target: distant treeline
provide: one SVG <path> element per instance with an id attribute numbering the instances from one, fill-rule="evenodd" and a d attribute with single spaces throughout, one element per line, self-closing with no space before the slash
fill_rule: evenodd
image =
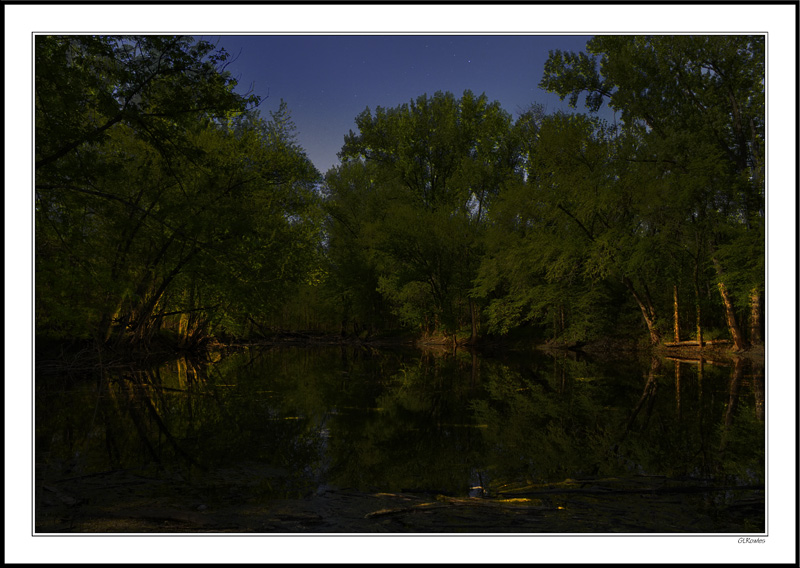
<path id="1" fill-rule="evenodd" d="M 158 340 L 180 347 L 193 348 L 209 340 L 254 339 L 287 329 L 365 336 L 399 330 L 468 340 L 523 332 L 536 339 L 570 343 L 635 333 L 652 342 L 730 338 L 738 350 L 762 342 L 765 271 L 764 152 L 764 38 L 760 36 L 599 36 L 588 42 L 584 53 L 551 51 L 540 86 L 567 99 L 574 109 L 584 97 L 587 113 L 548 113 L 534 104 L 515 119 L 484 95 L 435 92 L 394 108 L 368 108 L 356 118 L 357 131 L 346 134 L 338 165 L 322 176 L 299 146 L 286 102 L 266 119 L 257 113 L 258 97 L 236 94 L 236 81 L 224 70 L 228 54 L 190 36 L 37 36 L 35 51 L 35 306 L 37 338 L 52 340 L 92 340 L 109 347 L 141 347 Z M 619 120 L 611 125 L 596 116 L 604 103 L 614 109 Z"/>

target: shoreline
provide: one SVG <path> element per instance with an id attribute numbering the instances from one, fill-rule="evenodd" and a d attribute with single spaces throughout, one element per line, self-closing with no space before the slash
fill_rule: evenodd
<path id="1" fill-rule="evenodd" d="M 474 351 L 490 356 L 497 352 L 523 352 L 532 350 L 602 358 L 656 355 L 663 358 L 685 362 L 734 363 L 738 358 L 764 364 L 766 357 L 766 348 L 762 344 L 737 353 L 729 343 L 718 342 L 707 344 L 701 348 L 688 342 L 676 344 L 643 345 L 641 341 L 628 338 L 606 337 L 596 341 L 564 343 L 546 342 L 537 343 L 520 339 L 487 337 L 481 337 L 474 343 L 463 341 L 453 341 L 453 337 L 436 336 L 419 338 L 411 335 L 379 336 L 368 337 L 344 336 L 301 331 L 297 332 L 280 332 L 270 337 L 247 340 L 212 341 L 190 348 L 160 343 L 142 348 L 100 348 L 91 341 L 50 342 L 35 354 L 36 373 L 80 371 L 103 366 L 122 365 L 145 361 L 159 362 L 181 357 L 208 358 L 211 354 L 247 348 L 288 346 L 311 347 L 334 346 L 372 348 L 400 348 L 445 353 L 461 350 Z"/>

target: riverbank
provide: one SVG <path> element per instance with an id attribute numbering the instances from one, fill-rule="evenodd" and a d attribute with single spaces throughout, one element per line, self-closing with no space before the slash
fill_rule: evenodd
<path id="1" fill-rule="evenodd" d="M 736 352 L 730 343 L 720 342 L 708 343 L 701 348 L 687 343 L 651 346 L 643 341 L 629 338 L 606 337 L 590 342 L 535 342 L 528 338 L 495 337 L 481 337 L 474 343 L 470 343 L 467 337 L 437 335 L 419 336 L 402 332 L 357 336 L 345 336 L 308 331 L 279 331 L 269 336 L 243 340 L 211 340 L 197 346 L 184 347 L 163 341 L 157 341 L 145 346 L 100 347 L 92 341 L 50 342 L 36 348 L 36 369 L 38 373 L 82 371 L 105 367 L 145 362 L 156 364 L 180 357 L 201 358 L 216 357 L 220 353 L 254 347 L 281 346 L 328 346 L 335 345 L 370 348 L 414 348 L 444 353 L 460 349 L 472 349 L 488 354 L 511 351 L 528 351 L 532 349 L 546 352 L 603 358 L 656 355 L 663 358 L 689 361 L 724 362 L 728 364 L 740 358 L 763 364 L 766 354 L 765 346 L 755 346 L 745 351 Z"/>

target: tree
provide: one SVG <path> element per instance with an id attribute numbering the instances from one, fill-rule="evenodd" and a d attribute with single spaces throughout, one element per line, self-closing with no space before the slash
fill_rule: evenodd
<path id="1" fill-rule="evenodd" d="M 346 334 L 350 327 L 356 335 L 363 329 L 373 332 L 393 324 L 393 318 L 379 290 L 381 276 L 376 248 L 378 244 L 378 235 L 389 205 L 387 188 L 376 181 L 380 173 L 375 163 L 354 160 L 340 164 L 327 172 L 324 187 L 325 194 L 324 209 L 326 216 L 326 257 L 328 262 L 329 278 L 327 283 L 331 302 L 337 305 L 341 332 Z"/>
<path id="2" fill-rule="evenodd" d="M 660 340 L 660 331 L 649 294 L 638 291 L 633 279 L 639 279 L 646 292 L 648 273 L 630 264 L 630 259 L 650 248 L 651 237 L 634 222 L 641 206 L 631 184 L 620 183 L 615 167 L 616 148 L 611 131 L 602 122 L 584 115 L 557 114 L 538 118 L 528 156 L 526 180 L 504 194 L 490 215 L 492 222 L 488 237 L 488 250 L 477 279 L 477 291 L 484 297 L 494 296 L 489 307 L 490 320 L 498 331 L 505 331 L 518 324 L 528 321 L 547 325 L 552 322 L 553 336 L 569 342 L 590 340 L 610 331 L 616 319 L 613 306 L 617 300 L 620 284 L 624 284 L 636 299 L 654 343 Z"/>
<path id="3" fill-rule="evenodd" d="M 374 182 L 386 196 L 379 226 L 374 232 L 373 250 L 382 276 L 380 285 L 383 295 L 394 303 L 396 312 L 408 321 L 427 329 L 441 329 L 451 334 L 459 328 L 465 312 L 471 323 L 473 339 L 477 332 L 477 313 L 470 290 L 480 254 L 480 227 L 490 201 L 507 181 L 519 175 L 519 153 L 514 139 L 509 136 L 511 119 L 499 106 L 466 90 L 460 100 L 449 93 L 436 92 L 432 98 L 424 95 L 411 102 L 392 109 L 377 108 L 374 115 L 368 108 L 356 118 L 359 134 L 349 132 L 340 155 L 344 163 L 362 161 L 375 166 Z"/>
<path id="4" fill-rule="evenodd" d="M 249 100 L 233 93 L 234 83 L 216 68 L 225 54 L 208 55 L 210 45 L 187 38 L 50 38 L 37 43 L 37 140 L 36 209 L 37 331 L 75 337 L 93 337 L 101 343 L 147 345 L 162 328 L 174 328 L 182 345 L 198 344 L 220 323 L 234 329 L 251 312 L 274 306 L 294 283 L 306 279 L 317 268 L 319 235 L 314 185 L 319 176 L 293 137 L 291 118 L 284 102 L 267 122 L 246 106 Z M 63 329 L 51 329 L 54 322 L 69 322 Z"/>
<path id="5" fill-rule="evenodd" d="M 101 144 L 110 129 L 123 125 L 162 151 L 180 149 L 182 127 L 195 121 L 199 116 L 221 119 L 260 102 L 259 97 L 238 95 L 234 90 L 236 82 L 224 68 L 228 55 L 224 50 L 214 51 L 212 44 L 185 36 L 36 36 L 36 170 L 55 164 L 80 148 L 85 152 Z"/>
<path id="6" fill-rule="evenodd" d="M 606 99 L 609 105 L 620 112 L 624 129 L 629 132 L 638 132 L 639 148 L 628 160 L 651 165 L 653 177 L 672 178 L 672 187 L 690 185 L 689 199 L 681 201 L 682 212 L 672 217 L 691 227 L 705 241 L 694 247 L 699 273 L 711 265 L 714 269 L 730 332 L 738 350 L 745 347 L 737 322 L 733 300 L 724 281 L 729 270 L 719 259 L 737 239 L 732 235 L 754 231 L 756 242 L 763 226 L 764 206 L 764 38 L 760 36 L 597 36 L 587 43 L 587 54 L 551 52 L 540 86 L 549 91 L 555 92 L 575 106 L 580 95 L 585 93 L 588 110 L 596 112 Z M 755 263 L 747 281 L 749 288 L 736 290 L 737 295 L 758 297 L 764 279 L 760 261 Z"/>

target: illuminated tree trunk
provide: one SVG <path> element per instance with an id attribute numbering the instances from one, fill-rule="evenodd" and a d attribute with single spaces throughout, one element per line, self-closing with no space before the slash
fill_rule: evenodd
<path id="1" fill-rule="evenodd" d="M 651 344 L 655 345 L 661 342 L 661 336 L 656 326 L 656 320 L 654 310 L 651 303 L 649 302 L 645 304 L 633 286 L 632 282 L 627 277 L 623 277 L 623 284 L 629 289 L 641 311 L 649 332 L 651 341 Z"/>
<path id="2" fill-rule="evenodd" d="M 733 340 L 735 349 L 738 351 L 744 350 L 746 345 L 740 329 L 736 321 L 735 314 L 732 302 L 726 287 L 722 281 L 717 283 L 725 309 L 727 324 Z"/>
<path id="3" fill-rule="evenodd" d="M 740 351 L 746 349 L 746 343 L 736 320 L 734 306 L 724 282 L 722 282 L 722 270 L 720 265 L 716 258 L 712 259 L 718 275 L 718 286 L 725 310 L 727 324 L 734 343 L 735 350 Z"/>
<path id="4" fill-rule="evenodd" d="M 699 250 L 698 252 L 698 256 L 695 257 L 694 276 L 693 283 L 695 295 L 696 331 L 696 337 L 698 342 L 698 346 L 701 350 L 703 346 L 703 333 L 701 321 L 701 299 L 699 283 Z"/>
<path id="5" fill-rule="evenodd" d="M 696 334 L 699 347 L 702 348 L 704 344 L 702 327 L 701 320 L 701 309 L 698 295 L 696 305 Z"/>
<path id="6" fill-rule="evenodd" d="M 681 417 L 681 365 L 680 361 L 675 361 L 675 380 L 676 400 L 677 406 L 676 408 L 679 421 Z"/>
<path id="7" fill-rule="evenodd" d="M 188 331 L 189 327 L 189 314 L 184 312 L 180 314 L 178 328 L 178 335 L 181 342 L 185 342 L 189 335 Z"/>
<path id="8" fill-rule="evenodd" d="M 98 325 L 97 340 L 98 338 L 99 343 L 104 344 L 108 342 L 112 334 L 114 320 L 118 318 L 122 307 L 120 305 L 113 315 L 106 311 L 102 314 L 100 323 Z"/>
<path id="9" fill-rule="evenodd" d="M 679 310 L 678 291 L 677 284 L 673 284 L 674 310 L 673 316 L 674 320 L 674 339 L 675 343 L 680 342 Z"/>

